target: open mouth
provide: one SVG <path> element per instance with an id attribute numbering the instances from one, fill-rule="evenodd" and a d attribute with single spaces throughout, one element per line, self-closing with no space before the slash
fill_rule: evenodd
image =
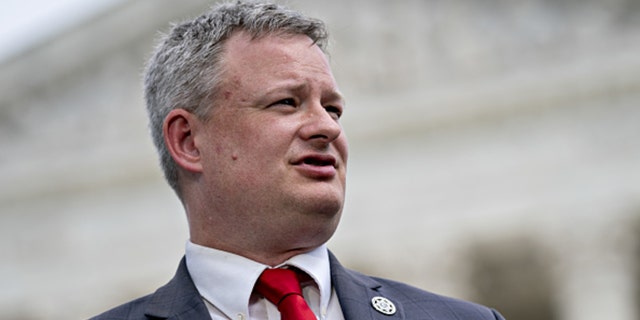
<path id="1" fill-rule="evenodd" d="M 336 161 L 334 157 L 330 156 L 314 155 L 315 156 L 309 156 L 305 157 L 298 162 L 300 164 L 304 164 L 314 166 L 331 166 L 335 167 L 336 163 Z"/>
<path id="2" fill-rule="evenodd" d="M 337 174 L 339 165 L 336 158 L 334 156 L 327 154 L 308 154 L 302 156 L 292 163 L 299 171 L 302 175 L 315 180 L 329 180 L 334 178 Z"/>
<path id="3" fill-rule="evenodd" d="M 327 160 L 323 159 L 313 158 L 305 158 L 303 161 L 304 164 L 312 165 L 317 166 L 333 166 L 334 161 Z"/>

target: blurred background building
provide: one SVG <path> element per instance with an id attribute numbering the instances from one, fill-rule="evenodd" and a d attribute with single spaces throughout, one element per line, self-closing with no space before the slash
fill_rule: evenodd
<path id="1" fill-rule="evenodd" d="M 343 123 L 351 144 L 347 201 L 341 226 L 329 245 L 346 266 L 371 274 L 398 279 L 431 291 L 477 301 L 497 308 L 509 319 L 532 320 L 640 319 L 640 0 L 487 0 L 367 0 L 286 0 L 286 4 L 327 21 L 332 33 L 331 56 L 334 72 L 349 103 Z M 162 178 L 147 130 L 140 76 L 159 31 L 167 31 L 170 22 L 195 16 L 213 2 L 201 0 L 80 1 L 44 18 L 37 15 L 52 9 L 35 5 L 22 15 L 39 23 L 28 33 L 14 25 L 23 35 L 0 44 L 0 319 L 83 319 L 159 287 L 172 276 L 188 236 L 183 210 Z"/>

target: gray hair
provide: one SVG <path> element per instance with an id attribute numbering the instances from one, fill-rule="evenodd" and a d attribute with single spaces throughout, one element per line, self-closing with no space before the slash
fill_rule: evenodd
<path id="1" fill-rule="evenodd" d="M 193 20 L 174 25 L 168 34 L 164 35 L 147 66 L 144 81 L 145 98 L 150 122 L 150 129 L 153 141 L 158 151 L 162 169 L 169 185 L 181 196 L 178 183 L 177 165 L 169 153 L 163 139 L 163 121 L 172 109 L 182 108 L 204 119 L 215 102 L 216 91 L 221 81 L 221 75 L 224 70 L 222 56 L 225 41 L 236 31 L 245 31 L 255 39 L 272 34 L 300 34 L 308 36 L 324 51 L 327 43 L 328 34 L 323 21 L 307 17 L 299 13 L 275 4 L 238 1 L 218 4 L 209 11 Z"/>

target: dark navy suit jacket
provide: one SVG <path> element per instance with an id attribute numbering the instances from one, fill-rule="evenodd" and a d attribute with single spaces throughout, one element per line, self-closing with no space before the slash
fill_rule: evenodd
<path id="1" fill-rule="evenodd" d="M 346 320 L 366 320 L 370 319 L 385 320 L 396 320 L 400 319 L 415 320 L 505 320 L 502 316 L 494 310 L 477 304 L 433 294 L 398 282 L 368 276 L 342 267 L 334 256 L 330 254 L 332 284 L 335 288 L 344 316 Z M 117 307 L 93 318 L 97 320 L 138 320 L 157 319 L 186 320 L 211 319 L 208 311 L 189 274 L 183 258 L 176 273 L 172 280 L 154 293 Z M 371 301 L 375 297 L 383 297 L 391 301 L 396 306 L 396 312 L 392 315 L 385 315 L 374 308 Z"/>

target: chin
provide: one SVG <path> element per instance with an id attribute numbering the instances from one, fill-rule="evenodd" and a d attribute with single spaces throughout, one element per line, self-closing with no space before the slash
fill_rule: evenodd
<path id="1" fill-rule="evenodd" d="M 324 219 L 320 221 L 317 220 L 313 221 L 302 228 L 298 229 L 300 231 L 305 235 L 299 239 L 306 239 L 301 242 L 301 246 L 306 247 L 311 249 L 319 246 L 327 242 L 333 235 L 337 229 L 341 214 L 340 211 L 333 216 L 329 219 Z"/>
<path id="2" fill-rule="evenodd" d="M 306 207 L 304 211 L 311 215 L 316 215 L 328 218 L 339 216 L 341 212 L 343 207 L 343 203 L 342 199 L 329 198 L 325 197 L 321 197 L 316 199 L 307 199 Z"/>
<path id="3" fill-rule="evenodd" d="M 344 202 L 344 190 L 343 186 L 329 185 L 320 186 L 316 185 L 311 188 L 300 187 L 297 191 L 295 197 L 296 197 L 296 201 L 305 212 L 316 214 L 331 216 L 341 213 Z"/>

